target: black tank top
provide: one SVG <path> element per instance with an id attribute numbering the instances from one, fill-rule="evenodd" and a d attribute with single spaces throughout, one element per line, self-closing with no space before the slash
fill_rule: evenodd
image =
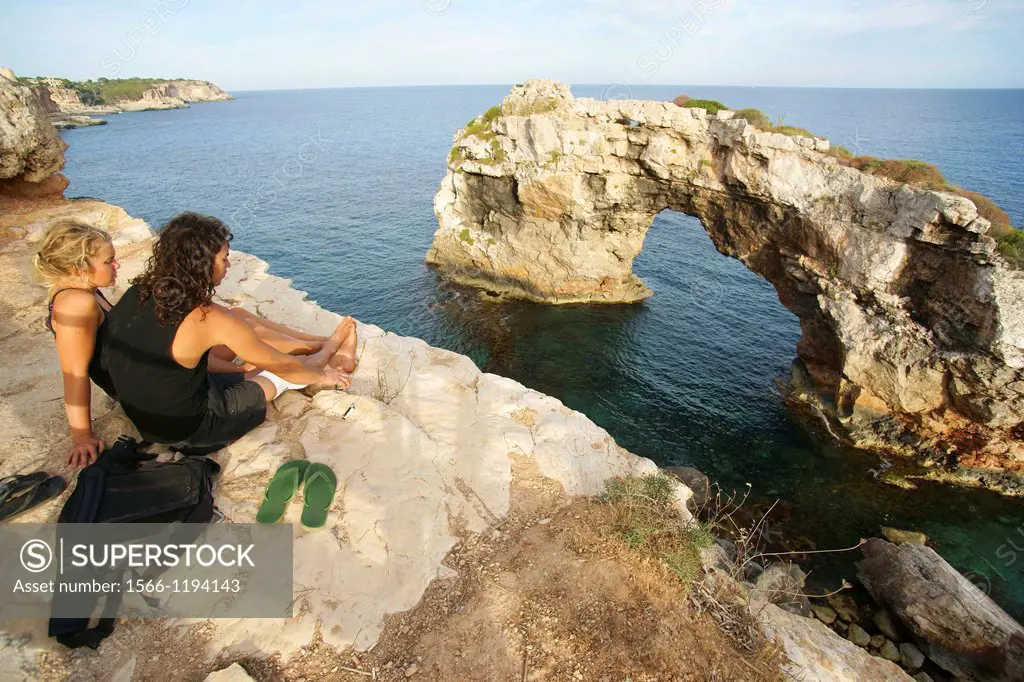
<path id="1" fill-rule="evenodd" d="M 113 383 L 107 368 L 107 360 L 105 354 L 106 341 L 109 331 L 107 320 L 107 313 L 100 305 L 100 310 L 103 318 L 97 329 L 93 352 L 88 367 L 88 374 L 91 380 L 113 399 L 117 398 Z M 45 326 L 55 335 L 55 331 L 52 325 L 52 321 L 55 301 L 58 295 L 70 289 L 60 289 L 51 297 L 48 308 L 48 315 Z M 109 306 L 109 302 L 100 291 L 96 290 L 95 295 Z M 96 303 L 99 307 L 99 299 Z"/>
<path id="2" fill-rule="evenodd" d="M 153 297 L 140 304 L 137 289 L 131 286 L 107 315 L 109 329 L 106 350 L 108 369 L 123 409 L 146 440 L 164 443 L 175 443 L 186 439 L 197 430 L 207 409 L 207 365 L 209 350 L 204 354 L 195 368 L 184 368 L 171 357 L 171 347 L 181 322 L 165 326 L 158 323 Z"/>

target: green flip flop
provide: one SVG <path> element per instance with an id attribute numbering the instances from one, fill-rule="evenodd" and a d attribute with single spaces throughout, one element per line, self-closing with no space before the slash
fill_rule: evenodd
<path id="1" fill-rule="evenodd" d="M 326 523 L 329 510 L 336 492 L 337 483 L 335 474 L 327 465 L 315 463 L 308 466 L 303 485 L 304 505 L 300 520 L 303 527 L 309 530 L 315 530 L 323 528 Z"/>
<path id="2" fill-rule="evenodd" d="M 267 524 L 277 523 L 283 517 L 287 506 L 297 491 L 310 464 L 307 460 L 291 460 L 281 465 L 266 485 L 264 499 L 260 506 L 256 515 L 256 522 Z"/>

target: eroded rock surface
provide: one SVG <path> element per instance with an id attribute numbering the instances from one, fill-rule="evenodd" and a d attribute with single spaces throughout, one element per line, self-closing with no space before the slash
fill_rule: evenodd
<path id="1" fill-rule="evenodd" d="M 1006 483 L 998 475 L 1024 472 L 1024 446 L 1012 430 L 1024 421 L 1024 273 L 1010 269 L 997 253 L 987 223 L 969 199 L 897 183 L 844 166 L 826 154 L 829 141 L 760 131 L 726 110 L 713 117 L 703 110 L 650 101 L 602 101 L 574 97 L 567 86 L 551 81 L 532 81 L 514 88 L 501 104 L 458 133 L 434 206 L 440 224 L 427 258 L 453 280 L 510 296 L 548 303 L 637 301 L 652 293 L 631 271 L 653 217 L 666 208 L 699 217 L 719 252 L 738 259 L 775 286 L 781 302 L 800 318 L 803 335 L 797 347 L 798 368 L 808 381 L 807 399 L 820 402 L 860 445 L 926 453 L 929 458 L 995 471 L 994 488 Z"/>
<path id="2" fill-rule="evenodd" d="M 66 146 L 48 120 L 39 100 L 31 89 L 18 83 L 11 72 L 5 69 L 0 75 L 0 191 L 21 184 L 37 184 L 45 181 L 64 167 L 64 150 Z"/>

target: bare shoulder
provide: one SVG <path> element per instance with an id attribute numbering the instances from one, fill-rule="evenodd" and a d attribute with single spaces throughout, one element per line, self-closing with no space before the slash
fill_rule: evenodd
<path id="1" fill-rule="evenodd" d="M 189 313 L 181 325 L 180 329 L 185 331 L 186 336 L 202 340 L 201 345 L 208 343 L 216 345 L 226 332 L 230 330 L 233 319 L 230 313 L 220 305 L 214 304 L 209 304 L 198 307 Z"/>
<path id="2" fill-rule="evenodd" d="M 211 303 L 199 307 L 192 311 L 186 319 L 192 319 L 197 323 L 215 326 L 220 326 L 226 321 L 230 320 L 231 316 L 230 312 L 221 305 L 215 303 Z"/>
<path id="3" fill-rule="evenodd" d="M 94 295 L 90 291 L 79 289 L 67 289 L 60 292 L 53 300 L 53 307 L 55 319 L 59 316 L 72 316 L 79 317 L 87 315 L 99 316 L 100 312 L 99 305 Z M 61 321 L 58 317 L 57 322 Z"/>

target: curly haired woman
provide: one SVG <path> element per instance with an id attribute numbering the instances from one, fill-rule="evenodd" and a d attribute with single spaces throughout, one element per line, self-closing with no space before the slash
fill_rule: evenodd
<path id="1" fill-rule="evenodd" d="M 84 466 L 95 460 L 105 445 L 92 433 L 91 410 L 91 380 L 112 398 L 116 396 L 110 376 L 105 365 L 103 348 L 107 333 L 107 313 L 112 307 L 99 289 L 114 285 L 119 266 L 110 236 L 102 230 L 82 222 L 67 220 L 55 224 L 48 229 L 33 260 L 33 268 L 38 279 L 48 285 L 49 310 L 46 326 L 54 334 L 63 378 L 65 407 L 72 435 L 72 448 L 66 462 L 72 466 Z"/>
<path id="2" fill-rule="evenodd" d="M 264 421 L 267 403 L 286 390 L 316 383 L 348 388 L 357 339 L 354 320 L 346 316 L 329 337 L 310 336 L 213 303 L 214 288 L 222 281 L 229 267 L 229 245 L 232 235 L 219 219 L 187 212 L 171 220 L 161 232 L 145 270 L 109 313 L 109 335 L 106 350 L 110 375 L 123 409 L 146 440 L 167 444 L 187 454 L 207 454 L 228 445 Z M 261 372 L 249 380 L 233 362 L 239 356 Z"/>

